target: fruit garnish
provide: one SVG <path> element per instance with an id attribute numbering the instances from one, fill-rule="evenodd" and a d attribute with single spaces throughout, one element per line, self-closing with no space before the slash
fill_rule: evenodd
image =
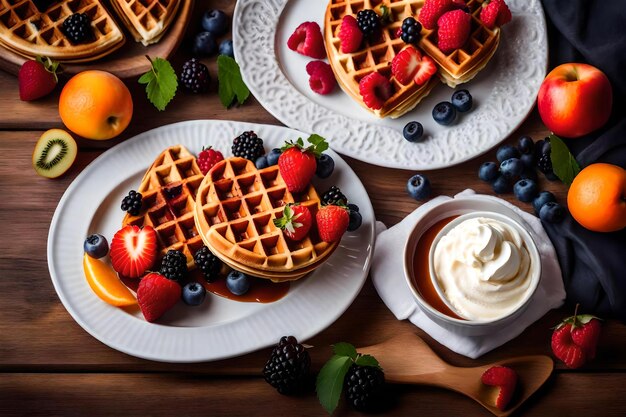
<path id="1" fill-rule="evenodd" d="M 271 355 L 264 367 L 263 372 L 266 382 L 273 386 L 280 393 L 284 395 L 294 394 L 299 392 L 307 386 L 308 379 L 311 361 L 309 353 L 302 344 L 299 344 L 294 336 L 282 336 L 277 346 L 273 348 Z"/>
<path id="2" fill-rule="evenodd" d="M 195 94 L 200 93 L 204 93 L 208 91 L 211 79 L 208 69 L 206 66 L 195 58 L 192 58 L 184 63 L 180 77 L 181 84 L 188 90 Z"/>
<path id="3" fill-rule="evenodd" d="M 430 195 L 432 191 L 431 186 L 429 179 L 425 175 L 421 174 L 415 174 L 408 180 L 407 185 L 407 191 L 409 195 L 414 199 L 419 201 L 427 199 Z"/>
<path id="4" fill-rule="evenodd" d="M 471 16 L 463 10 L 454 10 L 444 13 L 438 20 L 438 47 L 443 53 L 447 54 L 462 47 L 467 41 L 470 35 L 471 23 Z"/>
<path id="5" fill-rule="evenodd" d="M 339 241 L 343 235 L 347 230 L 350 220 L 349 211 L 346 207 L 334 205 L 328 205 L 320 208 L 316 215 L 316 222 L 319 235 L 323 241 L 329 243 Z"/>
<path id="6" fill-rule="evenodd" d="M 311 90 L 319 94 L 324 95 L 331 93 L 334 89 L 337 83 L 333 71 L 329 64 L 323 61 L 311 61 L 306 66 L 306 70 L 309 75 L 309 85 Z"/>
<path id="7" fill-rule="evenodd" d="M 392 62 L 392 74 L 402 85 L 407 85 L 413 81 L 418 85 L 423 85 L 438 71 L 434 61 L 428 55 L 422 55 L 414 46 L 408 46 L 395 56 Z"/>
<path id="8" fill-rule="evenodd" d="M 348 204 L 348 199 L 341 191 L 337 186 L 332 186 L 325 192 L 324 192 L 321 198 L 321 205 L 328 205 L 333 204 L 343 206 Z"/>
<path id="9" fill-rule="evenodd" d="M 304 22 L 298 26 L 288 40 L 287 44 L 290 49 L 306 56 L 317 59 L 322 59 L 326 58 L 326 53 L 324 45 L 324 40 L 319 25 L 315 22 Z"/>
<path id="10" fill-rule="evenodd" d="M 193 54 L 198 57 L 206 57 L 214 55 L 218 48 L 216 40 L 214 34 L 205 31 L 197 34 L 194 38 L 192 50 Z"/>
<path id="11" fill-rule="evenodd" d="M 218 92 L 222 105 L 226 108 L 228 108 L 236 101 L 238 105 L 242 105 L 250 95 L 250 91 L 244 82 L 241 75 L 240 68 L 234 59 L 226 55 L 221 55 L 217 58 L 218 70 Z"/>
<path id="12" fill-rule="evenodd" d="M 211 168 L 218 162 L 224 159 L 223 154 L 219 151 L 213 149 L 209 145 L 208 149 L 203 147 L 202 151 L 198 154 L 197 161 L 199 167 L 202 173 L 206 175 Z"/>
<path id="13" fill-rule="evenodd" d="M 109 265 L 98 259 L 92 257 L 85 253 L 83 259 L 83 265 L 85 276 L 89 285 L 97 296 L 109 304 L 116 306 L 127 306 L 136 304 L 137 301 L 131 292 L 122 282 L 118 277 L 116 273 Z"/>
<path id="14" fill-rule="evenodd" d="M 126 277 L 135 278 L 142 276 L 147 270 L 153 267 L 157 255 L 156 232 L 152 227 L 147 225 L 142 228 L 135 226 L 127 225 L 118 231 L 114 236 L 111 242 L 110 258 L 113 268 L 120 274 Z"/>
<path id="15" fill-rule="evenodd" d="M 123 199 L 120 206 L 121 210 L 126 212 L 133 216 L 138 216 L 142 207 L 142 198 L 143 198 L 142 194 L 134 190 L 130 190 L 128 194 Z"/>
<path id="16" fill-rule="evenodd" d="M 170 280 L 163 276 L 157 273 L 150 273 L 141 279 L 137 292 L 137 301 L 144 316 L 148 322 L 153 322 L 157 320 L 177 303 L 181 297 L 181 286 L 175 281 Z"/>
<path id="17" fill-rule="evenodd" d="M 329 146 L 325 139 L 319 135 L 313 134 L 306 140 L 310 145 L 306 147 L 301 137 L 295 142 L 292 141 L 288 142 L 281 148 L 282 152 L 278 160 L 279 171 L 287 187 L 290 192 L 301 192 L 307 187 L 316 171 L 317 165 L 316 160 Z"/>
<path id="18" fill-rule="evenodd" d="M 20 97 L 21 101 L 31 101 L 45 96 L 52 92 L 56 86 L 58 81 L 57 74 L 59 63 L 53 61 L 47 57 L 42 57 L 38 56 L 35 60 L 29 60 L 23 63 L 18 73 L 18 81 Z"/>
<path id="19" fill-rule="evenodd" d="M 436 104 L 433 109 L 432 112 L 433 119 L 439 124 L 445 126 L 451 125 L 455 122 L 457 114 L 456 108 L 449 102 L 444 101 Z"/>
<path id="20" fill-rule="evenodd" d="M 472 107 L 473 102 L 473 98 L 467 89 L 462 89 L 454 92 L 451 97 L 451 102 L 458 112 L 465 112 L 469 111 Z"/>
<path id="21" fill-rule="evenodd" d="M 589 360 L 595 358 L 597 346 L 601 330 L 601 326 L 600 319 L 592 315 L 577 315 L 579 306 L 577 305 L 575 311 L 574 316 L 566 318 L 555 329 L 552 335 L 551 346 L 554 354 L 559 359 L 569 368 L 575 369 L 581 367 Z"/>
<path id="22" fill-rule="evenodd" d="M 493 366 L 484 372 L 481 378 L 482 383 L 486 385 L 499 387 L 498 395 L 495 402 L 495 405 L 499 410 L 504 411 L 509 403 L 515 392 L 517 384 L 517 374 L 513 369 L 503 366 Z"/>
<path id="23" fill-rule="evenodd" d="M 200 284 L 196 282 L 190 282 L 185 285 L 182 290 L 182 299 L 184 303 L 190 306 L 197 306 L 201 305 L 204 301 L 206 297 L 206 289 Z"/>
<path id="24" fill-rule="evenodd" d="M 213 9 L 215 10 L 209 10 L 204 13 L 202 17 L 202 25 L 203 29 L 217 36 L 225 34 L 228 28 L 229 20 L 227 14 L 221 10 Z"/>
<path id="25" fill-rule="evenodd" d="M 50 129 L 42 134 L 35 146 L 32 157 L 32 165 L 36 172 L 41 176 L 48 178 L 57 178 L 66 172 L 72 165 L 77 155 L 78 150 L 76 142 L 68 132 L 60 129 Z"/>
<path id="26" fill-rule="evenodd" d="M 233 156 L 245 158 L 254 162 L 260 156 L 264 154 L 263 140 L 257 136 L 255 132 L 251 131 L 244 132 L 234 139 L 231 149 Z"/>
<path id="27" fill-rule="evenodd" d="M 324 179 L 330 177 L 334 170 L 335 164 L 333 159 L 328 154 L 324 153 L 317 159 L 316 177 Z"/>
<path id="28" fill-rule="evenodd" d="M 416 121 L 412 121 L 407 123 L 403 129 L 403 136 L 407 141 L 412 142 L 418 142 L 423 136 L 424 131 L 422 124 Z"/>
<path id="29" fill-rule="evenodd" d="M 445 13 L 458 7 L 453 0 L 426 0 L 420 10 L 418 19 L 424 28 L 431 30 L 436 27 L 439 17 Z"/>
<path id="30" fill-rule="evenodd" d="M 69 39 L 72 44 L 78 44 L 90 42 L 94 39 L 93 31 L 91 25 L 91 21 L 89 17 L 86 13 L 74 13 L 67 17 L 63 22 L 61 29 L 65 36 Z"/>
<path id="31" fill-rule="evenodd" d="M 485 0 L 482 4 L 482 8 L 480 14 L 480 19 L 487 28 L 493 29 L 497 26 L 501 26 L 511 21 L 512 17 L 510 10 L 504 1 L 505 0 Z"/>
<path id="32" fill-rule="evenodd" d="M 239 271 L 233 270 L 227 275 L 226 280 L 226 287 L 232 294 L 240 296 L 243 295 L 249 291 L 251 283 L 250 282 L 250 278 L 245 274 Z"/>
<path id="33" fill-rule="evenodd" d="M 170 249 L 163 258 L 159 272 L 162 275 L 171 280 L 180 281 L 186 277 L 188 270 L 186 256 L 181 251 Z"/>
<path id="34" fill-rule="evenodd" d="M 105 237 L 100 234 L 92 234 L 85 239 L 83 247 L 86 254 L 87 254 L 93 258 L 99 259 L 107 255 L 109 250 L 109 246 L 107 241 Z"/>
<path id="35" fill-rule="evenodd" d="M 340 48 L 342 53 L 351 53 L 359 50 L 363 39 L 363 34 L 359 28 L 356 19 L 351 15 L 345 15 L 342 19 L 342 21 L 338 35 L 340 42 Z"/>
<path id="36" fill-rule="evenodd" d="M 151 64 L 151 69 L 142 75 L 138 81 L 141 84 L 146 84 L 146 91 L 148 99 L 159 111 L 163 111 L 169 103 L 174 97 L 176 93 L 178 85 L 178 78 L 171 64 L 165 59 L 158 57 L 153 60 L 146 55 Z"/>
<path id="37" fill-rule="evenodd" d="M 396 36 L 401 38 L 405 43 L 410 44 L 417 44 L 420 39 L 420 35 L 422 28 L 421 24 L 413 17 L 409 16 L 403 20 L 401 28 L 399 28 L 399 35 L 397 32 Z"/>
<path id="38" fill-rule="evenodd" d="M 357 12 L 356 20 L 359 28 L 365 37 L 370 37 L 380 32 L 382 26 L 380 17 L 374 10 L 370 9 L 365 9 Z"/>
<path id="39" fill-rule="evenodd" d="M 194 262 L 197 268 L 201 270 L 204 277 L 207 282 L 213 282 L 219 275 L 222 265 L 221 260 L 216 256 L 205 246 L 204 246 L 196 252 L 194 256 Z"/>
<path id="40" fill-rule="evenodd" d="M 374 110 L 378 110 L 382 108 L 385 102 L 390 98 L 393 93 L 390 81 L 384 76 L 378 72 L 373 72 L 362 78 L 359 83 L 359 91 L 363 99 L 363 102 L 370 108 Z"/>
<path id="41" fill-rule="evenodd" d="M 312 224 L 312 216 L 310 210 L 305 206 L 294 204 L 287 204 L 283 210 L 282 216 L 274 219 L 274 225 L 283 231 L 286 236 L 291 240 L 296 242 L 302 240 L 307 236 Z"/>
<path id="42" fill-rule="evenodd" d="M 163 191 L 167 200 L 173 200 L 180 196 L 182 192 L 183 187 L 182 183 L 177 185 L 168 187 L 169 188 L 164 188 Z"/>

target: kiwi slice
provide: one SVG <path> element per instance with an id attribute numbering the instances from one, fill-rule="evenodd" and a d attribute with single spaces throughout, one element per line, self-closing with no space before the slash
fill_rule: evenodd
<path id="1" fill-rule="evenodd" d="M 39 175 L 48 178 L 55 178 L 60 176 L 70 168 L 74 161 L 77 155 L 77 145 L 75 141 L 69 133 L 60 129 L 50 129 L 42 134 L 35 146 L 32 158 L 32 163 L 35 170 Z"/>

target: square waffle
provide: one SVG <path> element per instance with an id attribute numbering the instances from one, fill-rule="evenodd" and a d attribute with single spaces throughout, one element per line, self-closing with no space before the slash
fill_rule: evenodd
<path id="1" fill-rule="evenodd" d="M 257 170 L 253 162 L 242 158 L 233 157 L 221 161 L 212 168 L 200 185 L 196 198 L 195 219 L 197 228 L 206 246 L 217 256 L 230 266 L 253 275 L 278 281 L 297 279 L 321 265 L 337 247 L 338 243 L 326 243 L 320 239 L 315 226 L 312 227 L 308 237 L 299 242 L 292 242 L 284 236 L 283 232 L 273 224 L 273 220 L 281 216 L 284 206 L 289 203 L 297 203 L 307 206 L 314 217 L 320 206 L 320 199 L 312 184 L 303 192 L 295 195 L 289 192 L 280 174 L 278 166 Z"/>
<path id="2" fill-rule="evenodd" d="M 158 42 L 171 24 L 178 10 L 181 0 L 111 0 L 112 5 L 122 20 L 137 42 L 141 42 L 145 46 Z"/>
<path id="3" fill-rule="evenodd" d="M 95 60 L 108 54 L 121 47 L 125 40 L 122 32 L 100 1 L 94 0 L 64 0 L 54 3 L 43 12 L 40 12 L 32 0 L 0 0 L 0 43 L 11 51 L 27 58 L 33 58 L 38 55 L 45 56 L 64 62 L 85 62 Z M 73 45 L 66 37 L 61 30 L 62 24 L 67 17 L 75 13 L 84 13 L 89 16 L 94 36 L 94 40 L 88 43 Z"/>

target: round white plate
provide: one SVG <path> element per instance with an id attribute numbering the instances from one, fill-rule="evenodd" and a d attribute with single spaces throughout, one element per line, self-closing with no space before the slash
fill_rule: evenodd
<path id="1" fill-rule="evenodd" d="M 283 127 L 235 122 L 202 120 L 177 123 L 143 133 L 112 148 L 93 161 L 71 184 L 59 202 L 50 226 L 47 252 L 49 269 L 54 286 L 63 304 L 78 324 L 93 336 L 108 346 L 131 355 L 152 360 L 172 362 L 190 362 L 216 360 L 243 354 L 277 343 L 281 335 L 294 335 L 300 340 L 306 340 L 329 326 L 347 309 L 359 292 L 368 274 L 375 239 L 373 210 L 365 189 L 356 175 L 336 153 L 329 151 L 336 164 L 334 173 L 327 180 L 314 180 L 317 189 L 323 191 L 335 184 L 360 208 L 364 224 L 356 231 L 345 234 L 339 247 L 326 263 L 305 279 L 293 283 L 287 295 L 276 302 L 266 304 L 231 301 L 209 293 L 203 306 L 191 308 L 180 302 L 156 324 L 146 322 L 139 311 L 132 314 L 101 301 L 92 291 L 86 281 L 82 268 L 83 240 L 91 233 L 100 233 L 110 239 L 121 226 L 123 214 L 118 205 L 129 190 L 137 188 L 145 171 L 162 150 L 174 144 L 181 144 L 196 153 L 209 144 L 229 156 L 233 138 L 246 130 L 254 130 L 264 141 L 266 152 L 288 139 L 307 138 L 302 133 Z"/>
<path id="2" fill-rule="evenodd" d="M 388 167 L 418 170 L 443 168 L 466 161 L 487 151 L 503 140 L 521 124 L 533 107 L 540 85 L 546 74 L 548 54 L 546 25 L 540 0 L 506 0 L 513 14 L 513 20 L 503 27 L 499 48 L 490 62 L 473 80 L 457 88 L 468 88 L 474 99 L 474 108 L 470 113 L 460 114 L 456 124 L 448 127 L 439 125 L 432 119 L 431 112 L 436 103 L 450 100 L 453 90 L 441 83 L 412 111 L 397 119 L 379 119 L 361 107 L 339 88 L 326 97 L 310 91 L 305 66 L 311 59 L 288 49 L 287 40 L 298 25 L 305 21 L 316 21 L 322 29 L 327 0 L 239 0 L 236 5 L 233 21 L 233 41 L 236 60 L 240 65 L 244 81 L 261 104 L 278 119 L 288 126 L 325 136 L 335 151 L 372 164 Z M 403 139 L 402 130 L 406 123 L 415 120 L 421 122 L 425 130 L 425 140 L 419 143 L 410 143 Z"/>

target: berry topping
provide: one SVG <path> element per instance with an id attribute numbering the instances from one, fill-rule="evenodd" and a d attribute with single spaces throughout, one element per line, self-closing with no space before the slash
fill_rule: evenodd
<path id="1" fill-rule="evenodd" d="M 200 305 L 204 302 L 206 295 L 206 289 L 200 284 L 196 282 L 190 282 L 185 285 L 182 290 L 182 299 L 187 305 L 192 306 L 196 306 Z"/>
<path id="2" fill-rule="evenodd" d="M 403 135 L 406 140 L 410 142 L 419 142 L 423 135 L 423 128 L 422 124 L 416 121 L 408 122 L 403 129 Z"/>
<path id="3" fill-rule="evenodd" d="M 597 346 L 601 330 L 601 326 L 600 319 L 591 315 L 577 315 L 578 306 L 577 304 L 575 315 L 566 319 L 557 326 L 553 332 L 551 344 L 553 352 L 557 358 L 564 362 L 567 367 L 573 369 L 581 367 L 588 360 L 595 358 Z"/>
<path id="4" fill-rule="evenodd" d="M 503 366 L 493 366 L 484 372 L 481 378 L 483 384 L 491 386 L 497 386 L 499 390 L 495 405 L 499 410 L 504 411 L 509 403 L 515 392 L 517 381 L 517 373 L 510 368 Z"/>
<path id="5" fill-rule="evenodd" d="M 366 106 L 374 110 L 378 110 L 382 108 L 385 102 L 392 94 L 392 86 L 389 80 L 381 74 L 377 72 L 373 72 L 360 80 L 359 85 L 359 91 Z"/>
<path id="6" fill-rule="evenodd" d="M 85 43 L 92 40 L 94 38 L 89 17 L 84 13 L 75 13 L 65 19 L 62 25 L 62 31 L 72 44 L 76 44 Z"/>
<path id="7" fill-rule="evenodd" d="M 329 205 L 333 204 L 338 205 L 345 205 L 349 202 L 347 198 L 341 191 L 337 186 L 332 186 L 322 195 L 321 202 L 322 205 Z"/>
<path id="8" fill-rule="evenodd" d="M 226 279 L 226 287 L 232 294 L 240 296 L 248 292 L 250 288 L 250 278 L 246 275 L 239 271 L 232 270 L 228 275 Z"/>
<path id="9" fill-rule="evenodd" d="M 263 372 L 266 381 L 272 386 L 277 389 L 279 393 L 286 395 L 297 393 L 307 386 L 309 372 L 311 361 L 310 357 L 304 346 L 298 343 L 295 337 L 291 336 L 283 336 L 280 340 L 279 344 L 273 349 L 270 357 L 264 367 Z"/>
<path id="10" fill-rule="evenodd" d="M 444 101 L 436 104 L 432 111 L 432 116 L 435 121 L 440 124 L 445 126 L 453 124 L 456 119 L 457 112 L 454 106 L 450 102 Z"/>
<path id="11" fill-rule="evenodd" d="M 56 73 L 59 64 L 47 58 L 37 57 L 37 60 L 27 60 L 21 67 L 18 73 L 18 81 L 20 97 L 21 101 L 31 101 L 45 96 L 52 92 L 56 86 L 58 81 Z"/>
<path id="12" fill-rule="evenodd" d="M 462 89 L 463 90 L 458 90 L 453 93 L 451 97 L 451 102 L 458 112 L 466 112 L 470 110 L 472 106 L 473 102 L 472 97 L 468 90 Z"/>
<path id="13" fill-rule="evenodd" d="M 347 402 L 354 408 L 361 411 L 368 411 L 374 408 L 378 404 L 383 393 L 383 389 L 385 381 L 384 372 L 378 366 L 363 366 L 352 364 L 345 377 L 344 383 L 345 395 Z"/>
<path id="14" fill-rule="evenodd" d="M 192 58 L 186 62 L 183 66 L 180 79 L 185 88 L 194 93 L 202 93 L 208 91 L 211 78 L 207 67 L 195 58 Z"/>
<path id="15" fill-rule="evenodd" d="M 342 53 L 350 53 L 358 51 L 361 45 L 363 38 L 363 32 L 360 30 L 356 20 L 352 15 L 345 15 L 342 20 L 338 36 L 340 40 L 340 48 Z"/>
<path id="16" fill-rule="evenodd" d="M 101 258 L 107 255 L 109 250 L 109 246 L 107 241 L 105 237 L 100 234 L 92 234 L 85 239 L 84 244 L 84 251 L 90 256 L 97 259 Z"/>
<path id="17" fill-rule="evenodd" d="M 207 282 L 212 282 L 218 278 L 222 265 L 221 260 L 216 256 L 205 246 L 204 246 L 196 252 L 194 256 L 194 260 L 195 264 L 201 271 L 204 277 Z"/>
<path id="18" fill-rule="evenodd" d="M 537 168 L 545 175 L 547 179 L 552 180 L 556 177 L 554 173 L 551 158 L 551 148 L 550 143 L 546 141 L 544 144 L 543 149 L 541 154 L 537 160 Z"/>
<path id="19" fill-rule="evenodd" d="M 378 14 L 374 10 L 370 9 L 364 9 L 357 12 L 357 18 L 356 18 L 358 26 L 364 36 L 369 37 L 379 32 L 382 26 L 380 18 Z"/>
<path id="20" fill-rule="evenodd" d="M 438 20 L 438 47 L 443 53 L 448 54 L 457 49 L 461 48 L 467 41 L 470 35 L 471 21 L 471 16 L 462 10 L 455 10 L 444 13 Z"/>
<path id="21" fill-rule="evenodd" d="M 458 7 L 453 0 L 426 0 L 423 6 L 420 10 L 418 18 L 423 27 L 430 30 L 435 29 L 439 18 L 441 16 L 445 13 Z"/>
<path id="22" fill-rule="evenodd" d="M 234 52 L 232 40 L 228 39 L 223 41 L 222 41 L 219 46 L 219 55 L 225 55 L 234 58 Z"/>
<path id="23" fill-rule="evenodd" d="M 142 194 L 137 192 L 134 190 L 130 190 L 128 195 L 123 198 L 121 205 L 121 209 L 127 212 L 131 215 L 135 216 L 139 215 L 142 205 Z"/>
<path id="24" fill-rule="evenodd" d="M 514 147 L 510 145 L 501 145 L 503 146 L 499 147 L 496 153 L 496 158 L 498 162 L 502 162 L 508 159 L 515 158 L 519 158 L 520 155 L 518 150 Z"/>
<path id="25" fill-rule="evenodd" d="M 287 42 L 289 48 L 294 51 L 306 56 L 317 59 L 322 59 L 326 58 L 326 53 L 324 45 L 324 40 L 319 25 L 315 22 L 305 22 L 298 26 Z"/>
<path id="26" fill-rule="evenodd" d="M 287 204 L 283 210 L 282 216 L 274 219 L 274 225 L 283 231 L 283 232 L 290 240 L 295 242 L 300 241 L 305 238 L 308 234 L 312 224 L 312 216 L 310 210 L 304 206 L 291 204 Z"/>
<path id="27" fill-rule="evenodd" d="M 215 54 L 217 50 L 217 43 L 213 34 L 209 32 L 200 32 L 195 36 L 193 46 L 193 54 L 200 57 L 206 57 L 211 56 Z"/>
<path id="28" fill-rule="evenodd" d="M 498 177 L 493 181 L 492 185 L 493 191 L 497 194 L 503 194 L 507 193 L 511 191 L 511 182 L 503 175 L 498 175 Z"/>
<path id="29" fill-rule="evenodd" d="M 333 173 L 335 164 L 333 159 L 327 154 L 322 154 L 317 161 L 316 176 L 323 179 L 328 178 Z"/>
<path id="30" fill-rule="evenodd" d="M 501 26 L 511 21 L 512 16 L 510 11 L 504 0 L 485 0 L 482 4 L 482 8 L 480 14 L 480 19 L 487 28 L 492 29 L 497 26 Z"/>
<path id="31" fill-rule="evenodd" d="M 356 210 L 354 210 L 349 206 L 356 206 L 352 204 L 348 206 L 349 210 L 349 224 L 347 230 L 347 231 L 351 232 L 356 230 L 361 226 L 362 222 L 362 215 L 358 212 L 358 206 Z"/>
<path id="32" fill-rule="evenodd" d="M 187 259 L 185 255 L 181 252 L 177 250 L 170 249 L 163 258 L 159 272 L 161 274 L 167 278 L 172 280 L 179 281 L 183 279 L 186 275 L 188 271 L 187 264 Z"/>
<path id="33" fill-rule="evenodd" d="M 308 186 L 317 169 L 317 163 L 316 158 L 320 156 L 328 147 L 328 143 L 321 136 L 313 134 L 306 140 L 311 144 L 306 148 L 303 141 L 300 137 L 296 142 L 286 142 L 282 149 L 282 153 L 278 160 L 278 165 L 280 173 L 290 192 L 301 192 Z"/>
<path id="34" fill-rule="evenodd" d="M 513 189 L 515 195 L 517 199 L 523 202 L 529 202 L 533 201 L 536 196 L 538 192 L 538 187 L 536 182 L 530 179 L 521 179 L 515 183 Z"/>
<path id="35" fill-rule="evenodd" d="M 212 33 L 213 35 L 218 36 L 225 34 L 228 28 L 229 20 L 227 14 L 220 10 L 209 10 L 203 14 L 201 23 L 204 30 Z"/>
<path id="36" fill-rule="evenodd" d="M 534 147 L 534 143 L 531 137 L 527 136 L 523 136 L 519 138 L 517 147 L 520 153 L 523 154 L 532 154 L 533 152 Z"/>
<path id="37" fill-rule="evenodd" d="M 319 94 L 324 95 L 331 93 L 334 89 L 337 83 L 332 69 L 329 64 L 323 61 L 311 61 L 306 66 L 306 70 L 310 77 L 309 80 L 309 85 L 311 90 Z"/>
<path id="38" fill-rule="evenodd" d="M 268 166 L 272 166 L 277 165 L 278 161 L 279 158 L 283 151 L 279 148 L 274 148 L 267 154 L 267 158 Z"/>
<path id="39" fill-rule="evenodd" d="M 403 20 L 401 28 L 400 27 L 401 34 L 400 36 L 405 43 L 410 44 L 416 44 L 420 39 L 420 33 L 422 29 L 421 25 L 414 17 L 408 17 Z"/>
<path id="40" fill-rule="evenodd" d="M 177 197 L 181 195 L 182 191 L 182 184 L 178 184 L 178 185 L 169 187 L 164 189 L 164 193 L 167 200 L 172 200 L 177 198 Z"/>
<path id="41" fill-rule="evenodd" d="M 558 223 L 562 221 L 565 216 L 565 208 L 558 203 L 554 202 L 546 202 L 541 208 L 539 212 L 539 216 L 541 220 L 550 223 Z"/>
<path id="42" fill-rule="evenodd" d="M 395 56 L 392 62 L 392 74 L 402 85 L 407 85 L 413 81 L 418 85 L 423 85 L 437 72 L 437 68 L 433 60 L 428 55 L 422 55 L 414 46 L 408 46 Z"/>
<path id="43" fill-rule="evenodd" d="M 478 175 L 480 180 L 487 182 L 491 182 L 495 180 L 499 175 L 499 165 L 494 162 L 490 161 L 484 163 L 480 166 Z"/>
<path id="44" fill-rule="evenodd" d="M 540 211 L 543 206 L 544 205 L 549 202 L 556 202 L 556 198 L 555 198 L 554 194 L 548 191 L 543 191 L 538 194 L 538 195 L 533 201 L 533 207 L 535 211 L 536 214 L 539 215 Z"/>
<path id="45" fill-rule="evenodd" d="M 348 228 L 349 222 L 349 211 L 346 207 L 334 205 L 328 205 L 320 208 L 316 215 L 316 223 L 320 238 L 325 242 L 329 243 L 339 241 Z"/>
<path id="46" fill-rule="evenodd" d="M 255 167 L 258 169 L 263 169 L 268 167 L 269 166 L 266 154 L 261 156 L 259 156 L 255 161 Z"/>
<path id="47" fill-rule="evenodd" d="M 519 158 L 511 158 L 504 161 L 500 164 L 500 171 L 504 177 L 510 180 L 514 179 L 520 176 L 524 169 L 524 165 Z"/>
<path id="48" fill-rule="evenodd" d="M 197 161 L 199 167 L 202 173 L 206 175 L 211 168 L 217 163 L 223 160 L 224 158 L 221 152 L 215 150 L 210 147 L 206 148 L 203 147 L 202 151 L 198 154 Z"/>
<path id="49" fill-rule="evenodd" d="M 175 305 L 181 297 L 181 287 L 177 282 L 170 280 L 157 273 L 150 273 L 141 279 L 137 291 L 137 300 L 141 310 L 145 318 L 148 322 L 153 322 L 157 320 Z"/>
<path id="50" fill-rule="evenodd" d="M 141 229 L 137 226 L 127 225 L 116 233 L 112 239 L 110 253 L 111 263 L 114 269 L 122 276 L 133 278 L 137 278 L 143 275 L 148 269 L 152 268 L 156 259 L 157 251 L 157 239 L 155 230 L 150 226 L 145 226 Z"/>
<path id="51" fill-rule="evenodd" d="M 429 179 L 424 175 L 420 174 L 416 174 L 409 179 L 407 183 L 407 191 L 410 197 L 414 199 L 419 201 L 427 199 L 431 193 L 431 187 Z"/>
<path id="52" fill-rule="evenodd" d="M 257 158 L 265 153 L 263 146 L 263 140 L 257 136 L 255 132 L 252 131 L 248 131 L 235 138 L 231 149 L 233 156 L 245 158 L 254 162 Z"/>

